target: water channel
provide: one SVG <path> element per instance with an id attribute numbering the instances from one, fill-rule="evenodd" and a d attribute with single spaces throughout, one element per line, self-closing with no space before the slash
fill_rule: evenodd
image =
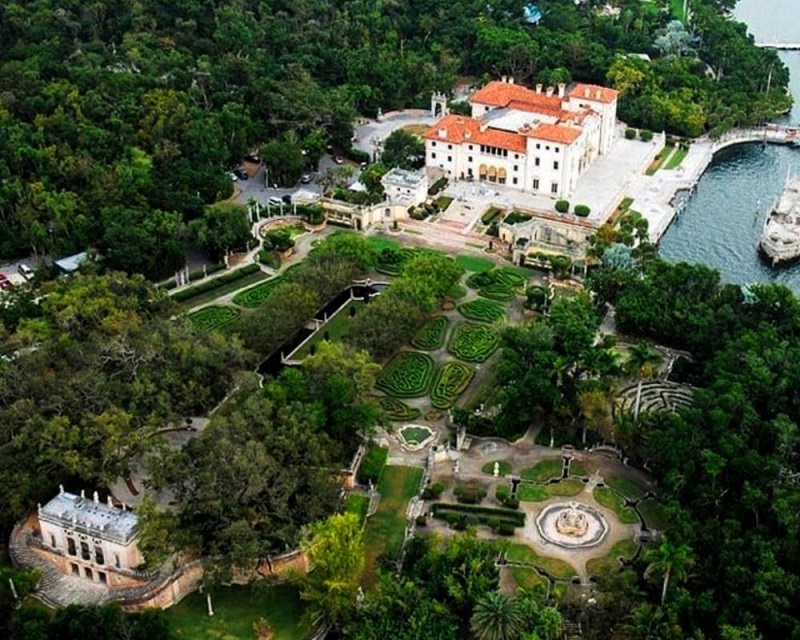
<path id="1" fill-rule="evenodd" d="M 660 254 L 669 261 L 683 261 L 705 264 L 720 271 L 723 281 L 741 284 L 756 282 L 775 282 L 784 284 L 800 295 L 800 264 L 774 270 L 758 257 L 757 244 L 765 215 L 783 188 L 788 170 L 800 174 L 800 150 L 757 144 L 750 144 L 729 148 L 719 153 L 699 182 L 697 188 L 680 217 L 676 219 L 661 241 Z M 739 0 L 735 14 L 738 19 L 747 23 L 757 40 L 800 41 L 800 22 L 793 19 L 797 10 L 797 0 Z M 800 52 L 783 52 L 780 56 L 791 71 L 790 89 L 795 98 L 795 104 L 791 112 L 779 122 L 800 126 Z"/>

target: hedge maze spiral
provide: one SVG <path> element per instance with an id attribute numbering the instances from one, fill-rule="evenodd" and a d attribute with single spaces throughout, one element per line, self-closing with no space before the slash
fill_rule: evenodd
<path id="1" fill-rule="evenodd" d="M 480 299 L 469 302 L 463 304 L 458 307 L 459 312 L 468 319 L 483 322 L 495 322 L 505 318 L 506 314 L 502 306 L 494 302 L 487 300 Z"/>
<path id="2" fill-rule="evenodd" d="M 196 330 L 202 332 L 206 332 L 219 329 L 239 318 L 241 314 L 241 310 L 230 306 L 209 306 L 188 315 L 187 317 Z"/>
<path id="3" fill-rule="evenodd" d="M 450 339 L 448 346 L 448 351 L 460 359 L 469 362 L 483 362 L 498 348 L 500 340 L 496 332 L 484 324 L 465 322 L 456 327 Z"/>
<path id="4" fill-rule="evenodd" d="M 437 316 L 430 320 L 416 335 L 412 341 L 413 346 L 425 350 L 434 350 L 439 348 L 443 345 L 449 324 L 449 319 L 445 316 Z"/>
<path id="5" fill-rule="evenodd" d="M 500 283 L 490 285 L 480 288 L 478 292 L 479 296 L 490 299 L 503 302 L 512 300 L 516 296 L 514 289 Z"/>
<path id="6" fill-rule="evenodd" d="M 435 366 L 433 358 L 425 353 L 413 352 L 401 352 L 387 364 L 377 381 L 376 386 L 390 395 L 398 397 L 416 397 L 425 395 L 431 383 Z"/>
<path id="7" fill-rule="evenodd" d="M 379 405 L 383 410 L 391 421 L 409 421 L 417 418 L 422 414 L 419 409 L 410 406 L 393 397 L 382 397 L 377 400 Z"/>
<path id="8" fill-rule="evenodd" d="M 468 366 L 460 362 L 451 361 L 444 364 L 435 380 L 433 388 L 431 392 L 431 402 L 432 406 L 438 409 L 446 409 L 453 405 L 457 398 L 468 386 L 475 372 Z"/>
<path id="9" fill-rule="evenodd" d="M 233 299 L 234 304 L 247 308 L 255 308 L 261 305 L 267 300 L 277 287 L 286 282 L 282 275 L 260 283 L 236 294 Z"/>

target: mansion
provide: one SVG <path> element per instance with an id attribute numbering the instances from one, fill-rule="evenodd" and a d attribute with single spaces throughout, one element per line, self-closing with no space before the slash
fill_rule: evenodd
<path id="1" fill-rule="evenodd" d="M 491 82 L 470 97 L 472 116 L 446 115 L 425 134 L 426 167 L 444 171 L 450 178 L 485 181 L 508 185 L 517 189 L 558 199 L 569 197 L 575 189 L 578 178 L 598 156 L 609 153 L 615 134 L 618 91 L 603 87 L 583 84 L 543 89 L 541 84 L 532 90 L 505 79 Z"/>

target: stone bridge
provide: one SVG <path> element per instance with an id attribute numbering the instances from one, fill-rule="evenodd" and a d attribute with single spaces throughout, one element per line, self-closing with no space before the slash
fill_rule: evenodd
<path id="1" fill-rule="evenodd" d="M 774 144 L 795 145 L 800 143 L 800 129 L 797 128 L 771 124 L 766 126 L 743 129 L 735 129 L 728 132 L 713 142 L 712 152 L 715 153 L 727 147 L 739 144 L 754 142 L 761 142 Z"/>

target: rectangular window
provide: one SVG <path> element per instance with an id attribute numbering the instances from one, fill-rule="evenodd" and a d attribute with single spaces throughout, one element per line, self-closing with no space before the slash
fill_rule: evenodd
<path id="1" fill-rule="evenodd" d="M 51 547 L 55 548 L 56 547 L 56 543 L 55 536 L 51 534 L 50 537 Z"/>
<path id="2" fill-rule="evenodd" d="M 535 159 L 535 166 L 540 166 L 540 159 L 541 158 L 537 157 Z"/>
<path id="3" fill-rule="evenodd" d="M 554 161 L 553 164 L 553 168 L 554 170 L 558 170 L 559 168 L 559 163 L 558 161 Z"/>
<path id="4" fill-rule="evenodd" d="M 68 554 L 73 556 L 76 555 L 76 548 L 75 541 L 73 538 L 69 537 L 67 538 L 68 548 Z"/>
<path id="5" fill-rule="evenodd" d="M 516 154 L 514 154 L 514 159 L 517 160 L 519 159 L 519 154 L 514 153 Z"/>
<path id="6" fill-rule="evenodd" d="M 468 162 L 473 162 L 473 157 L 471 156 L 468 157 Z"/>
<path id="7" fill-rule="evenodd" d="M 91 556 L 88 544 L 84 541 L 81 541 L 80 544 L 81 552 L 81 556 L 83 560 L 89 561 L 91 558 Z"/>
<path id="8" fill-rule="evenodd" d="M 107 584 L 107 578 L 105 573 L 103 572 L 98 572 L 98 577 L 101 584 Z"/>
<path id="9" fill-rule="evenodd" d="M 436 146 L 436 142 L 434 141 L 432 141 L 431 144 L 432 147 L 435 147 Z"/>
<path id="10" fill-rule="evenodd" d="M 546 145 L 545 148 L 546 151 L 549 151 L 550 150 L 550 146 L 548 145 Z"/>
<path id="11" fill-rule="evenodd" d="M 553 194 L 557 194 L 558 192 L 558 183 L 554 182 L 553 182 L 551 186 L 551 193 Z"/>
<path id="12" fill-rule="evenodd" d="M 503 149 L 503 157 L 508 157 L 508 151 L 507 149 Z"/>
<path id="13" fill-rule="evenodd" d="M 75 563 L 70 563 L 71 572 L 75 575 L 79 575 L 79 568 L 77 564 Z"/>
<path id="14" fill-rule="evenodd" d="M 93 578 L 93 573 L 91 569 L 85 566 L 84 570 L 84 574 L 87 579 L 92 580 Z"/>
<path id="15" fill-rule="evenodd" d="M 100 565 L 104 565 L 104 554 L 102 548 L 99 546 L 95 546 L 95 562 Z"/>
<path id="16" fill-rule="evenodd" d="M 115 564 L 116 568 L 120 568 L 120 559 L 118 555 L 116 553 L 115 556 Z"/>
<path id="17" fill-rule="evenodd" d="M 485 145 L 480 145 L 480 149 L 481 153 L 484 153 L 485 151 Z"/>
<path id="18" fill-rule="evenodd" d="M 448 162 L 452 162 L 452 156 L 448 156 L 447 159 Z"/>
<path id="19" fill-rule="evenodd" d="M 541 148 L 541 147 L 540 143 L 536 143 L 535 147 L 537 150 Z"/>
<path id="20" fill-rule="evenodd" d="M 434 159 L 436 158 L 436 153 L 434 152 L 431 153 L 431 158 Z"/>
<path id="21" fill-rule="evenodd" d="M 514 165 L 513 169 L 515 172 L 518 171 L 518 165 Z"/>
<path id="22" fill-rule="evenodd" d="M 538 191 L 539 189 L 539 180 L 540 179 L 537 178 L 533 179 L 532 187 L 534 191 Z"/>
<path id="23" fill-rule="evenodd" d="M 517 185 L 518 183 L 518 179 L 517 177 L 513 177 L 512 179 L 512 183 L 513 185 Z"/>
<path id="24" fill-rule="evenodd" d="M 473 149 L 473 145 L 468 145 L 469 152 L 470 151 L 474 150 Z"/>
<path id="25" fill-rule="evenodd" d="M 452 145 L 450 144 L 448 144 L 448 150 L 452 150 Z"/>
<path id="26" fill-rule="evenodd" d="M 559 147 L 555 147 L 555 149 L 554 147 L 555 153 L 559 153 L 560 152 L 560 148 Z"/>

